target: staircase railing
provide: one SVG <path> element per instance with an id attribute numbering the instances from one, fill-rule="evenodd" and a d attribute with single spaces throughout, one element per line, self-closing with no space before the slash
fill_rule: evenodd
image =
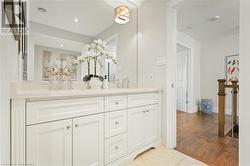
<path id="1" fill-rule="evenodd" d="M 230 85 L 226 84 L 226 80 L 224 79 L 220 79 L 218 80 L 219 86 L 218 95 L 219 103 L 219 107 L 218 105 L 219 112 L 218 117 L 219 115 L 218 122 L 219 120 L 218 125 L 219 135 L 220 137 L 224 137 L 225 135 L 225 115 L 226 97 L 226 88 L 228 88 L 232 89 L 232 110 L 233 122 L 232 133 L 233 131 L 234 126 L 238 125 L 237 110 L 238 95 L 239 84 L 238 86 L 238 81 L 231 81 L 232 84 Z"/>

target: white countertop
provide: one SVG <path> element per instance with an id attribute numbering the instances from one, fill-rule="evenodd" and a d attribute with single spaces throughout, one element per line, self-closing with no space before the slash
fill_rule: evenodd
<path id="1" fill-rule="evenodd" d="M 11 94 L 11 99 L 34 99 L 34 100 L 38 99 L 42 99 L 61 98 L 68 98 L 87 97 L 103 96 L 112 95 L 122 95 L 138 93 L 143 93 L 158 92 L 162 90 L 161 88 L 130 88 L 124 89 L 126 88 L 122 89 L 109 89 L 93 90 L 89 89 L 79 90 L 31 90 L 15 91 L 15 92 Z"/>

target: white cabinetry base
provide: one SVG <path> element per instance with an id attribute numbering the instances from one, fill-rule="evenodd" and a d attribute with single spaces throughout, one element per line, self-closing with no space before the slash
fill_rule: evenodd
<path id="1" fill-rule="evenodd" d="M 128 162 L 132 162 L 138 155 L 147 150 L 151 148 L 157 148 L 161 146 L 161 140 L 157 140 L 159 141 L 154 142 L 143 147 L 121 158 L 120 159 L 113 162 L 107 165 L 108 166 L 126 166 L 130 163 Z"/>
<path id="2" fill-rule="evenodd" d="M 75 96 L 73 93 L 72 96 L 36 96 L 32 95 L 11 99 L 11 165 L 23 165 L 34 164 L 37 166 L 51 165 L 70 166 L 82 165 L 87 166 L 93 165 L 104 166 L 102 165 L 117 166 L 126 165 L 140 154 L 148 149 L 161 146 L 160 136 L 161 126 L 161 90 L 140 90 L 124 91 L 113 93 L 109 92 L 85 96 Z"/>

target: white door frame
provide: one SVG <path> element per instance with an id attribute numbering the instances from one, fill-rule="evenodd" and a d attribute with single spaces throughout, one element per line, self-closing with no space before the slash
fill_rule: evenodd
<path id="1" fill-rule="evenodd" d="M 250 154 L 250 146 L 249 142 L 250 136 L 249 132 L 250 124 L 250 112 L 245 110 L 250 110 L 250 105 L 249 101 L 250 95 L 250 90 L 249 85 L 250 81 L 250 77 L 249 73 L 250 69 L 249 65 L 250 61 L 249 55 L 250 53 L 250 47 L 249 49 L 250 41 L 250 1 L 241 0 L 240 3 L 240 61 L 241 59 L 240 85 L 241 89 L 245 89 L 239 94 L 239 114 L 240 118 L 239 125 L 240 123 L 239 140 L 239 165 L 249 165 L 250 163 L 249 152 Z M 166 4 L 167 13 L 167 37 L 166 35 L 167 43 L 167 66 L 166 68 L 167 76 L 165 88 L 166 88 L 166 124 L 166 144 L 167 148 L 172 148 L 176 147 L 176 116 L 175 103 L 172 99 L 176 99 L 176 94 L 175 89 L 171 85 L 175 83 L 175 76 L 170 72 L 174 73 L 175 65 L 171 65 L 176 63 L 176 50 L 176 21 L 177 15 L 176 10 L 172 7 L 179 2 L 172 0 Z"/>
<path id="2" fill-rule="evenodd" d="M 250 74 L 249 76 L 250 68 L 249 64 L 250 62 L 250 46 L 249 48 L 250 42 L 250 1 L 245 0 L 241 0 L 240 3 L 240 78 L 239 83 L 240 87 L 239 100 L 239 118 L 240 116 L 239 124 L 240 128 L 239 133 L 239 165 L 250 165 L 250 156 L 249 158 L 250 150 L 250 143 L 249 145 L 250 135 L 249 131 L 250 125 L 250 104 L 249 100 L 250 96 L 250 90 L 249 86 L 250 82 Z"/>
<path id="3" fill-rule="evenodd" d="M 188 58 L 190 53 L 190 49 L 178 43 L 176 43 L 176 51 L 177 57 L 176 55 L 177 60 L 176 72 L 176 88 L 177 92 L 176 97 L 176 110 L 188 113 L 188 83 Z M 178 50 L 179 47 L 181 47 L 181 50 Z M 180 92 L 181 90 L 182 92 L 182 93 Z"/>
<path id="4" fill-rule="evenodd" d="M 194 99 L 194 85 L 193 87 L 194 83 L 194 52 L 193 47 L 192 47 L 189 45 L 182 42 L 177 39 L 176 44 L 178 44 L 183 46 L 189 49 L 190 50 L 190 54 L 187 57 L 187 73 L 188 71 L 187 78 L 187 84 L 188 84 L 187 88 L 188 98 L 187 111 L 188 113 L 192 113 L 195 112 L 193 103 Z"/>
<path id="5" fill-rule="evenodd" d="M 176 90 L 175 86 L 176 82 L 176 48 L 177 30 L 176 32 L 177 26 L 177 11 L 172 7 L 178 3 L 178 1 L 177 0 L 173 0 L 166 3 L 166 15 L 167 19 L 166 24 L 167 22 L 166 29 L 167 27 L 166 40 L 167 44 L 166 45 L 167 62 L 166 69 L 166 75 L 167 73 L 166 81 L 164 89 L 166 89 L 166 120 L 166 137 L 165 135 L 166 141 L 166 147 L 171 149 L 176 147 Z"/>

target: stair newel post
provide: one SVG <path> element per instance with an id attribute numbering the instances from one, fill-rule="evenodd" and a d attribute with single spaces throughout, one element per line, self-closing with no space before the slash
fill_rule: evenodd
<path id="1" fill-rule="evenodd" d="M 225 128 L 224 130 L 225 122 L 225 96 L 226 98 L 225 87 L 226 81 L 225 79 L 221 79 L 217 81 L 219 82 L 219 89 L 217 90 L 219 90 L 218 94 L 219 102 L 219 123 L 218 121 L 219 127 L 218 125 L 219 129 L 219 135 L 220 137 L 224 137 L 224 132 Z"/>
<path id="2" fill-rule="evenodd" d="M 237 103 L 238 87 L 237 83 L 238 85 L 238 81 L 232 81 L 231 80 L 233 89 L 232 92 L 232 102 L 233 116 L 233 124 L 234 126 L 238 125 L 237 114 Z"/>

